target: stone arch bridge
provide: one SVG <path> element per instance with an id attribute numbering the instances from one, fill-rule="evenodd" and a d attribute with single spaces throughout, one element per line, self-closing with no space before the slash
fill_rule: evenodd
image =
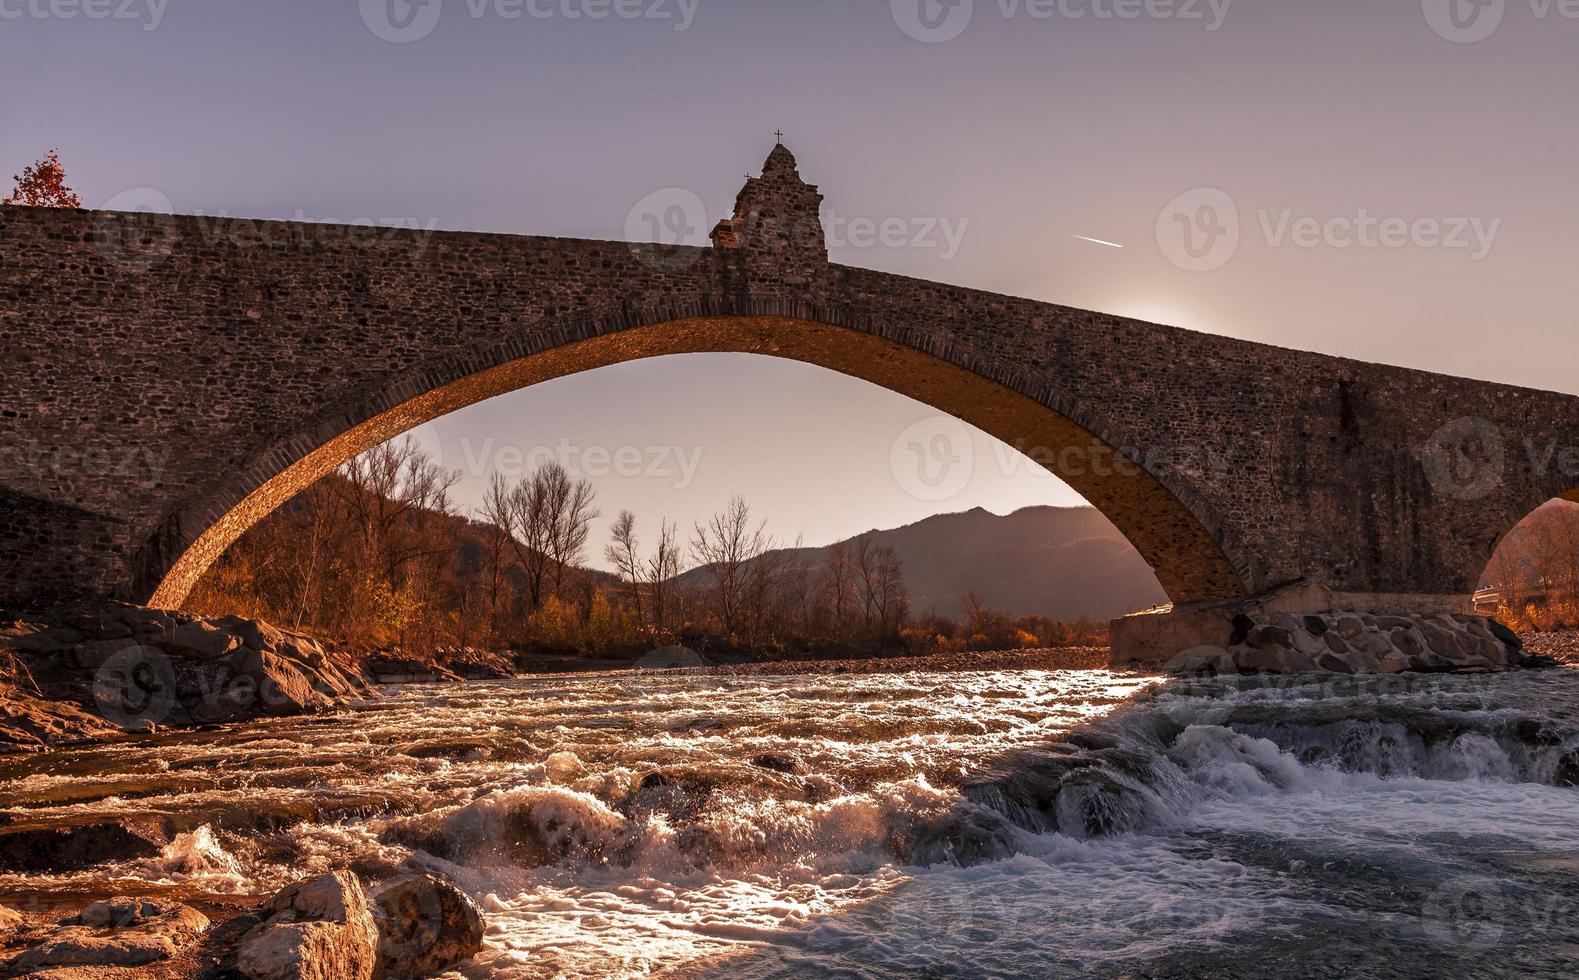
<path id="1" fill-rule="evenodd" d="M 800 178 L 793 155 L 777 147 L 704 248 L 469 233 L 433 233 L 182 216 L 3 207 L 0 220 L 0 603 L 39 603 L 75 590 L 168 606 L 180 603 L 208 564 L 255 521 L 355 454 L 444 413 L 525 385 L 629 359 L 691 351 L 743 351 L 799 359 L 874 382 L 978 426 L 1048 465 L 1118 526 L 1154 569 L 1178 605 L 1248 598 L 1299 580 L 1327 587 L 1357 608 L 1462 609 L 1498 539 L 1545 499 L 1579 495 L 1579 398 L 1301 352 L 829 263 L 818 215 L 822 196 Z"/>

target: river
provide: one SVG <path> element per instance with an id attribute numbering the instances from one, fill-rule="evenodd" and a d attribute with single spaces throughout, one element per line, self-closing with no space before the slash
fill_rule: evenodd
<path id="1" fill-rule="evenodd" d="M 13 826 L 143 821 L 180 833 L 161 853 L 69 872 L 0 874 L 0 902 L 58 901 L 131 891 L 212 903 L 269 893 L 304 874 L 347 866 L 374 880 L 415 864 L 452 877 L 487 913 L 487 949 L 448 977 L 1268 977 L 1572 977 L 1579 967 L 1579 692 L 1579 672 L 1564 669 L 1487 676 L 1185 681 L 1078 670 L 720 676 L 664 673 L 555 675 L 459 686 L 402 688 L 338 714 L 0 759 L 0 821 Z"/>

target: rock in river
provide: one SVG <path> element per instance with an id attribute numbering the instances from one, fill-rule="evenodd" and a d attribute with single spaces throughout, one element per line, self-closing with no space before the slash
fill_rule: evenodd
<path id="1" fill-rule="evenodd" d="M 374 913 L 380 931 L 378 973 L 379 978 L 415 978 L 429 976 L 475 955 L 483 948 L 484 922 L 482 912 L 470 898 L 449 882 L 432 875 L 423 874 L 395 882 L 376 894 Z"/>
<path id="2" fill-rule="evenodd" d="M 148 899 L 116 898 L 94 903 L 77 916 L 61 921 L 61 928 L 6 963 L 6 975 L 24 974 L 64 967 L 140 967 L 170 959 L 203 935 L 209 929 L 209 919 L 188 906 Z"/>
<path id="3" fill-rule="evenodd" d="M 365 894 L 355 875 L 344 870 L 290 885 L 275 896 L 263 909 L 268 918 L 243 936 L 236 954 L 236 970 L 253 980 L 372 980 L 378 960 L 378 932 Z"/>

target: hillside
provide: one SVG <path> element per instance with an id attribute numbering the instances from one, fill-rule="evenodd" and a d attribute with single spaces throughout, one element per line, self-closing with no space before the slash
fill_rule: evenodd
<path id="1" fill-rule="evenodd" d="M 915 614 L 962 615 L 964 596 L 973 591 L 984 598 L 992 608 L 1015 615 L 1042 614 L 1057 619 L 1107 619 L 1167 601 L 1151 569 L 1108 520 L 1093 508 L 1031 507 L 1002 517 L 981 509 L 932 517 L 900 528 L 868 532 L 877 544 L 891 547 L 903 563 L 905 581 Z M 706 571 L 693 570 L 680 577 L 683 585 L 706 583 Z M 826 548 L 802 548 L 797 552 L 819 562 Z"/>

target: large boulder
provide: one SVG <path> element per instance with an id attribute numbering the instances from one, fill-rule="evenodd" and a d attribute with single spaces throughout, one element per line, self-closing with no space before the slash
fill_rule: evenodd
<path id="1" fill-rule="evenodd" d="M 110 738 L 120 734 L 120 728 L 70 702 L 50 700 L 30 690 L 10 687 L 0 682 L 0 753 L 43 750 L 50 745 L 79 741 Z"/>
<path id="2" fill-rule="evenodd" d="M 415 978 L 429 976 L 476 955 L 483 947 L 484 915 L 473 901 L 451 883 L 429 874 L 422 874 L 395 882 L 379 892 L 374 899 L 374 912 L 379 931 L 377 977 L 382 978 Z"/>
<path id="3" fill-rule="evenodd" d="M 319 711 L 371 693 L 356 664 L 330 654 L 313 638 L 233 615 L 212 620 L 113 603 L 99 603 L 87 609 L 62 611 L 46 622 L 0 624 L 0 752 L 32 749 L 71 740 L 149 733 L 163 727 L 227 723 Z M 26 678 L 27 684 L 18 686 L 11 674 Z"/>
<path id="4" fill-rule="evenodd" d="M 264 907 L 265 921 L 247 932 L 238 946 L 235 967 L 244 976 L 258 980 L 372 980 L 378 961 L 379 935 L 366 895 L 354 874 L 341 871 L 289 885 Z"/>
<path id="5" fill-rule="evenodd" d="M 141 649 L 142 645 L 135 638 L 124 638 L 104 640 L 93 640 L 78 645 L 73 652 L 74 662 L 81 668 L 87 670 L 98 670 L 104 667 L 107 662 L 128 652 Z"/>
<path id="6" fill-rule="evenodd" d="M 285 634 L 280 630 L 267 623 L 257 620 L 250 620 L 237 616 L 228 616 L 211 621 L 214 627 L 225 631 L 237 637 L 241 645 L 257 650 L 277 650 L 286 642 Z"/>
<path id="7" fill-rule="evenodd" d="M 330 705 L 329 699 L 318 692 L 302 668 L 279 654 L 244 648 L 226 663 L 235 675 L 250 687 L 256 699 L 258 713 L 274 716 L 291 716 Z"/>
<path id="8" fill-rule="evenodd" d="M 195 620 L 148 638 L 147 643 L 173 655 L 204 661 L 214 661 L 222 659 L 243 646 L 243 639 L 232 630 L 224 628 L 216 623 Z"/>
<path id="9" fill-rule="evenodd" d="M 140 967 L 170 959 L 201 937 L 209 929 L 209 920 L 199 912 L 184 905 L 148 899 L 116 898 L 94 903 L 77 916 L 61 921 L 61 928 L 12 959 L 7 965 L 7 974 L 23 974 L 65 967 Z"/>

